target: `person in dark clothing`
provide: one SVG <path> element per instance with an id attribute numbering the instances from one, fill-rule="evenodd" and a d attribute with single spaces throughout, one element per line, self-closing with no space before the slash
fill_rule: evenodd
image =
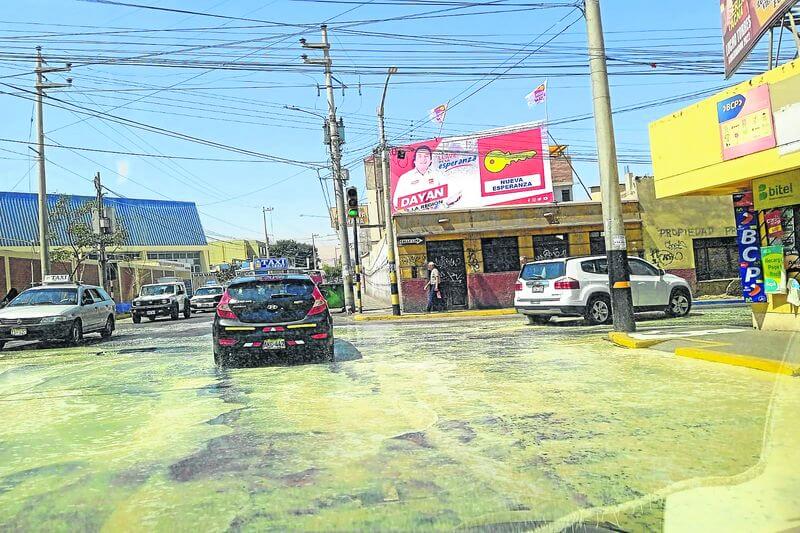
<path id="1" fill-rule="evenodd" d="M 7 294 L 0 302 L 0 308 L 2 308 L 9 304 L 19 293 L 18 293 L 17 289 L 13 288 L 11 288 Z"/>
<path id="2" fill-rule="evenodd" d="M 433 262 L 429 262 L 427 266 L 429 273 L 429 280 L 425 287 L 428 297 L 426 311 L 430 312 L 441 308 L 440 300 L 442 300 L 441 285 L 441 276 L 439 270 Z"/>

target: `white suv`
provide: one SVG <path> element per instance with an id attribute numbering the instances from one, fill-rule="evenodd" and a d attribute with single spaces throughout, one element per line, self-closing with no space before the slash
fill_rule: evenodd
<path id="1" fill-rule="evenodd" d="M 595 257 L 570 258 L 527 263 L 523 268 L 515 287 L 515 307 L 518 313 L 526 315 L 530 324 L 544 324 L 553 316 L 563 316 L 584 317 L 588 323 L 593 325 L 609 323 L 612 319 L 607 259 L 604 255 Z M 631 273 L 631 285 L 634 308 L 636 312 L 663 311 L 669 316 L 682 317 L 689 313 L 692 303 L 690 285 L 682 278 L 668 273 L 639 258 L 631 257 L 628 261 Z"/>

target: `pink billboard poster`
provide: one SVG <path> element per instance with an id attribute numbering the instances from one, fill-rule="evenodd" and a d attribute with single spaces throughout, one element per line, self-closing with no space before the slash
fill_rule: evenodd
<path id="1" fill-rule="evenodd" d="M 458 137 L 435 139 L 392 149 L 390 156 L 391 188 L 393 212 L 434 211 L 452 209 L 472 209 L 498 206 L 549 203 L 554 200 L 550 170 L 549 153 L 545 129 L 538 127 L 519 127 Z"/>
<path id="2" fill-rule="evenodd" d="M 776 139 L 768 85 L 762 85 L 751 90 L 733 96 L 718 102 L 718 117 L 722 147 L 723 160 L 726 161 L 776 147 Z"/>

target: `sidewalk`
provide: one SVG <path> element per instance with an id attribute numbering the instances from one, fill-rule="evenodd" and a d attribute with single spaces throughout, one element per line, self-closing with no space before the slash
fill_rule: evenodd
<path id="1" fill-rule="evenodd" d="M 750 328 L 725 327 L 714 329 L 672 329 L 668 331 L 648 330 L 630 334 L 610 333 L 609 337 L 615 344 L 630 348 L 650 348 L 661 351 L 673 353 L 677 356 L 733 365 L 774 373 L 800 377 L 800 334 L 795 332 L 761 331 Z"/>

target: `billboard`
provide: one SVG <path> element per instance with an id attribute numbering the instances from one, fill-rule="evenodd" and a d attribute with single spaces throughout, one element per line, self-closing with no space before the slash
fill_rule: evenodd
<path id="1" fill-rule="evenodd" d="M 726 78 L 732 76 L 744 61 L 766 31 L 777 21 L 783 17 L 797 0 L 720 0 L 720 7 L 722 22 L 725 69 Z"/>
<path id="2" fill-rule="evenodd" d="M 718 102 L 717 109 L 723 152 L 723 160 L 726 161 L 776 147 L 776 141 L 772 118 L 772 114 L 769 85 L 765 84 L 744 92 L 735 95 Z"/>
<path id="3" fill-rule="evenodd" d="M 439 138 L 392 149 L 390 155 L 392 213 L 456 209 L 472 209 L 485 207 L 550 203 L 554 201 L 546 128 L 541 125 L 526 125 L 459 137 Z"/>

